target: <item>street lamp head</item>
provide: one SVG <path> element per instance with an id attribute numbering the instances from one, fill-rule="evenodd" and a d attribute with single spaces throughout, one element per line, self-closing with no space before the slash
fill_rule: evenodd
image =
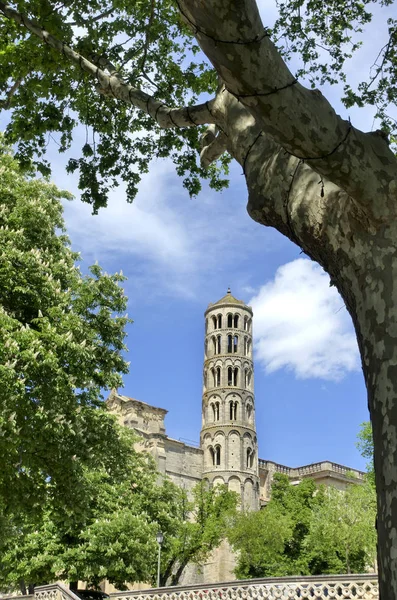
<path id="1" fill-rule="evenodd" d="M 161 545 L 163 542 L 164 537 L 162 532 L 160 531 L 159 530 L 156 536 L 156 539 L 158 544 Z"/>

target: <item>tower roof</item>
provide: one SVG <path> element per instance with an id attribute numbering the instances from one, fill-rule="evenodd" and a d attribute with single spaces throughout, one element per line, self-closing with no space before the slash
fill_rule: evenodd
<path id="1" fill-rule="evenodd" d="M 246 303 L 239 299 L 234 297 L 232 293 L 228 287 L 226 294 L 220 299 L 216 302 L 209 302 L 206 312 L 210 310 L 216 306 L 220 306 L 224 304 L 228 305 L 233 304 L 237 306 L 243 306 L 247 309 L 252 313 L 252 308 L 246 305 Z"/>
<path id="2" fill-rule="evenodd" d="M 244 302 L 234 297 L 231 293 L 230 287 L 229 287 L 225 296 L 224 295 L 221 299 L 211 305 L 226 304 L 232 304 L 243 305 L 244 307 L 245 303 Z"/>

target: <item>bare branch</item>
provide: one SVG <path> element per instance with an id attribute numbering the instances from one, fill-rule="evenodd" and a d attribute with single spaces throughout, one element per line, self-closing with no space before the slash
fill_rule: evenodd
<path id="1" fill-rule="evenodd" d="M 112 14 L 113 10 L 114 9 L 109 9 L 91 19 L 83 19 L 79 22 L 67 22 L 66 24 L 71 26 L 75 26 L 88 25 L 96 22 Z"/>
<path id="2" fill-rule="evenodd" d="M 188 106 L 174 109 L 155 99 L 150 95 L 122 81 L 120 77 L 115 75 L 109 75 L 104 71 L 67 45 L 56 38 L 26 16 L 0 1 L 0 11 L 8 18 L 23 26 L 48 45 L 77 65 L 85 72 L 97 80 L 100 92 L 108 96 L 113 97 L 137 108 L 148 114 L 163 128 L 188 127 L 211 123 L 215 122 L 211 109 L 213 100 L 194 106 Z"/>
<path id="3" fill-rule="evenodd" d="M 13 97 L 19 88 L 24 78 L 22 77 L 17 79 L 8 92 L 7 97 L 7 99 L 1 103 L 3 108 L 7 110 L 8 109 L 10 108 L 12 100 Z"/>

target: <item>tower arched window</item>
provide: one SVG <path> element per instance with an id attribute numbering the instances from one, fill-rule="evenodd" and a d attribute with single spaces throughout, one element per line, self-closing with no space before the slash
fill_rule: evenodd
<path id="1" fill-rule="evenodd" d="M 212 336 L 211 340 L 212 344 L 213 354 L 216 354 L 216 350 L 217 344 L 216 337 L 214 336 Z"/>
<path id="2" fill-rule="evenodd" d="M 244 387 L 247 388 L 248 386 L 248 371 L 247 367 L 244 371 Z"/>
<path id="3" fill-rule="evenodd" d="M 228 328 L 232 328 L 233 326 L 233 315 L 229 313 L 227 316 L 227 326 Z"/>
<path id="4" fill-rule="evenodd" d="M 246 315 L 244 318 L 244 331 L 248 331 L 248 318 Z"/>
<path id="5" fill-rule="evenodd" d="M 238 370 L 237 366 L 236 368 L 229 367 L 228 370 L 228 385 L 231 386 L 237 386 L 238 384 Z"/>
<path id="6" fill-rule="evenodd" d="M 246 337 L 244 337 L 244 356 L 247 356 L 248 352 L 248 338 Z"/>
<path id="7" fill-rule="evenodd" d="M 213 465 L 215 465 L 215 452 L 213 447 L 211 445 L 209 448 L 210 462 Z"/>
<path id="8" fill-rule="evenodd" d="M 216 339 L 216 353 L 219 354 L 221 353 L 221 335 L 218 335 Z"/>
<path id="9" fill-rule="evenodd" d="M 221 371 L 220 367 L 218 367 L 216 368 L 215 379 L 215 387 L 220 387 L 221 383 Z"/>
<path id="10" fill-rule="evenodd" d="M 221 329 L 222 327 L 222 316 L 220 313 L 217 317 L 217 325 L 218 329 Z"/>
<path id="11" fill-rule="evenodd" d="M 250 355 L 251 351 L 251 340 L 247 340 L 247 355 Z"/>
<path id="12" fill-rule="evenodd" d="M 221 448 L 218 444 L 215 448 L 215 463 L 214 463 L 216 466 L 220 466 L 221 462 Z"/>
<path id="13" fill-rule="evenodd" d="M 239 319 L 239 315 L 237 314 L 234 315 L 233 323 L 235 328 L 238 328 Z"/>
<path id="14" fill-rule="evenodd" d="M 220 415 L 220 406 L 219 402 L 216 402 L 212 404 L 213 416 L 213 420 L 215 421 L 219 421 Z"/>
<path id="15" fill-rule="evenodd" d="M 207 386 L 207 372 L 208 371 L 204 370 L 204 377 L 203 375 L 204 383 L 204 387 L 206 390 Z"/>
<path id="16" fill-rule="evenodd" d="M 211 372 L 213 383 L 213 387 L 216 387 L 216 370 L 213 368 L 211 368 Z"/>
<path id="17" fill-rule="evenodd" d="M 251 404 L 247 404 L 246 407 L 246 415 L 248 420 L 251 420 L 252 412 L 252 408 Z"/>
<path id="18" fill-rule="evenodd" d="M 205 353 L 205 358 L 207 358 L 208 348 L 208 340 L 205 340 L 205 349 L 204 347 Z"/>
<path id="19" fill-rule="evenodd" d="M 233 352 L 236 353 L 238 352 L 238 337 L 236 334 L 233 338 Z"/>
<path id="20" fill-rule="evenodd" d="M 250 388 L 251 384 L 252 372 L 253 371 L 249 370 L 247 376 L 247 387 Z"/>
<path id="21" fill-rule="evenodd" d="M 253 448 L 247 448 L 246 455 L 246 467 L 248 468 L 252 468 L 253 466 L 254 453 L 252 449 Z"/>
<path id="22" fill-rule="evenodd" d="M 230 401 L 229 406 L 229 412 L 230 420 L 236 420 L 237 418 L 237 408 L 238 402 L 236 401 Z"/>
<path id="23" fill-rule="evenodd" d="M 205 333 L 209 332 L 208 331 L 208 318 L 206 318 L 205 321 Z"/>
<path id="24" fill-rule="evenodd" d="M 213 329 L 216 329 L 217 327 L 217 320 L 216 316 L 212 316 L 212 319 Z"/>
<path id="25" fill-rule="evenodd" d="M 228 353 L 232 353 L 233 341 L 233 336 L 230 334 L 228 334 L 227 339 L 227 351 Z"/>

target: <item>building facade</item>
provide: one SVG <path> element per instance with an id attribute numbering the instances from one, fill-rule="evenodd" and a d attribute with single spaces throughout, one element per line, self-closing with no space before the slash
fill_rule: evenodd
<path id="1" fill-rule="evenodd" d="M 211 485 L 226 484 L 230 490 L 239 493 L 242 508 L 246 510 L 257 510 L 269 501 L 273 476 L 277 472 L 286 474 L 294 484 L 305 478 L 313 478 L 319 484 L 331 485 L 342 490 L 352 483 L 362 480 L 364 473 L 329 461 L 293 468 L 266 460 L 259 459 L 255 415 L 253 348 L 253 311 L 244 302 L 235 298 L 228 289 L 227 294 L 217 302 L 210 304 L 205 312 L 204 362 L 203 373 L 202 424 L 199 446 L 167 437 L 164 421 L 167 411 L 161 408 L 155 407 L 113 391 L 107 401 L 109 410 L 117 415 L 121 424 L 135 430 L 140 436 L 139 448 L 151 454 L 155 460 L 159 471 L 189 492 L 199 481 L 206 480 Z M 209 583 L 233 579 L 234 557 L 229 547 L 224 543 L 201 570 L 193 569 L 188 572 L 187 577 L 189 583 L 199 583 L 201 579 Z"/>

